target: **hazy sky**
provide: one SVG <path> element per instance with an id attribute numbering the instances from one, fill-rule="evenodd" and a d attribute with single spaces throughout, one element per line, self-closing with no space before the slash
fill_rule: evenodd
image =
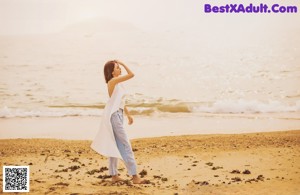
<path id="1" fill-rule="evenodd" d="M 205 14 L 203 10 L 203 3 L 225 4 L 230 2 L 223 0 L 133 0 L 53 0 L 0 0 L 0 19 L 1 23 L 0 34 L 16 34 L 45 33 L 58 32 L 65 28 L 66 25 L 89 19 L 95 17 L 103 17 L 133 24 L 137 27 L 146 30 L 164 31 L 167 30 L 190 31 L 200 31 L 203 29 L 211 28 L 212 30 L 221 28 L 231 31 L 235 31 L 238 29 L 231 29 L 238 27 L 241 32 L 254 28 L 258 30 L 267 26 L 283 30 L 293 30 L 300 21 L 299 13 L 295 14 L 273 14 L 269 15 L 265 14 Z M 297 4 L 296 0 L 281 1 L 286 4 Z M 250 3 L 244 1 L 238 3 Z M 265 0 L 265 3 L 270 2 Z"/>

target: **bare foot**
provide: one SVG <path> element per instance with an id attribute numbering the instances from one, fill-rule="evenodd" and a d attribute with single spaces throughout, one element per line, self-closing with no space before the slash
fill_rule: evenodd
<path id="1" fill-rule="evenodd" d="M 137 175 L 133 175 L 133 184 L 145 184 L 146 182 L 146 180 L 143 180 L 139 177 Z"/>
<path id="2" fill-rule="evenodd" d="M 115 176 L 112 176 L 112 182 L 124 181 L 123 180 L 123 179 L 117 175 L 113 175 Z"/>

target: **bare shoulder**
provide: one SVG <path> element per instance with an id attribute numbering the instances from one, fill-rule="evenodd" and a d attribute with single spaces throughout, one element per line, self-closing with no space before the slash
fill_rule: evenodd
<path id="1" fill-rule="evenodd" d="M 110 89 L 110 87 L 114 88 L 114 87 L 117 83 L 116 78 L 112 78 L 110 81 L 109 80 L 107 84 Z"/>

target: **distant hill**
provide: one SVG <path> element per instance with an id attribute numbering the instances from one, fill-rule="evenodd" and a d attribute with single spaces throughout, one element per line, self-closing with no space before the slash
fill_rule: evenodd
<path id="1" fill-rule="evenodd" d="M 95 18 L 94 18 L 77 23 L 68 26 L 61 32 L 63 33 L 67 33 L 88 35 L 98 34 L 110 32 L 136 32 L 141 30 L 139 29 L 132 24 L 125 22 L 117 21 L 112 19 L 106 18 L 97 17 Z"/>

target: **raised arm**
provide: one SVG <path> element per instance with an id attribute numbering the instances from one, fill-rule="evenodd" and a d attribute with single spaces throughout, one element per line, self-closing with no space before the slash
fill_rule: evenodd
<path id="1" fill-rule="evenodd" d="M 134 73 L 122 62 L 117 60 L 114 61 L 119 64 L 119 65 L 124 67 L 127 73 L 127 75 L 115 77 L 116 78 L 111 79 L 111 81 L 110 81 L 112 85 L 116 85 L 118 83 L 123 82 L 130 79 L 134 77 Z"/>

